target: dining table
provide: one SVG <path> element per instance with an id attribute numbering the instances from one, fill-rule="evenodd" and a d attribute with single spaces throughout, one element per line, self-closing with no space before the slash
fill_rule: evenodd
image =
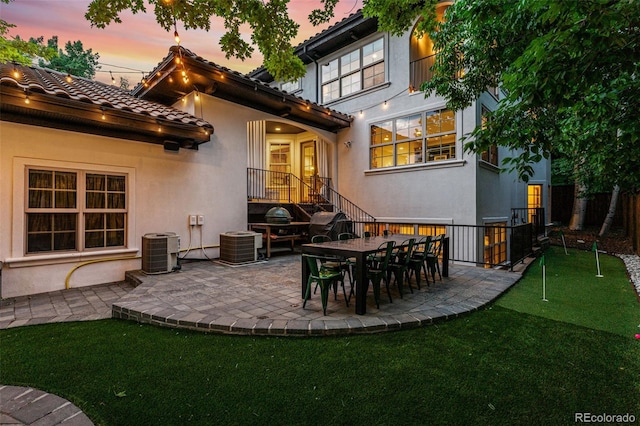
<path id="1" fill-rule="evenodd" d="M 366 260 L 368 255 L 375 253 L 380 250 L 380 245 L 386 242 L 394 241 L 396 246 L 400 246 L 412 238 L 417 241 L 423 235 L 397 234 L 383 236 L 377 236 L 330 241 L 318 243 L 314 243 L 302 244 L 301 249 L 303 254 L 311 254 L 331 257 L 331 256 L 343 258 L 355 258 L 356 262 L 355 281 L 355 313 L 359 315 L 366 315 L 366 299 L 369 280 L 367 279 Z M 302 297 L 305 297 L 307 284 L 309 273 L 307 262 L 302 262 Z"/>

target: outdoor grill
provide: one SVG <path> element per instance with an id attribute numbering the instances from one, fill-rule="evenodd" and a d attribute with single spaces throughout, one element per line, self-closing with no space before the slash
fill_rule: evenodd
<path id="1" fill-rule="evenodd" d="M 309 237 L 311 238 L 316 235 L 327 235 L 333 240 L 337 240 L 340 233 L 353 233 L 353 222 L 347 219 L 346 215 L 341 212 L 317 212 L 310 217 Z"/>

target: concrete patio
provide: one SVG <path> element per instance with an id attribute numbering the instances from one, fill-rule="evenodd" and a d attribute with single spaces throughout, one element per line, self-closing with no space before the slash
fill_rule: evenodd
<path id="1" fill-rule="evenodd" d="M 147 275 L 139 271 L 128 272 L 124 282 L 77 288 L 49 293 L 3 300 L 0 309 L 0 329 L 47 323 L 92 320 L 112 317 L 169 327 L 192 329 L 207 332 L 233 334 L 289 336 L 309 336 L 381 332 L 422 326 L 461 315 L 487 305 L 519 280 L 522 273 L 450 264 L 450 275 L 427 286 L 423 278 L 421 291 L 417 289 L 413 278 L 414 294 L 407 292 L 401 300 L 396 287 L 392 285 L 393 303 L 389 303 L 386 292 L 382 289 L 380 309 L 376 308 L 371 287 L 367 299 L 367 315 L 355 315 L 353 299 L 348 308 L 340 291 L 336 301 L 331 294 L 327 309 L 327 316 L 323 315 L 319 293 L 311 298 L 303 310 L 301 292 L 301 258 L 299 253 L 275 255 L 268 261 L 239 266 L 231 266 L 215 261 L 184 262 L 181 271 L 167 274 Z M 524 263 L 518 270 L 526 269 Z"/>
<path id="2" fill-rule="evenodd" d="M 323 315 L 319 293 L 308 301 L 304 310 L 301 294 L 301 259 L 300 254 L 273 256 L 269 261 L 239 266 L 231 266 L 209 261 L 184 263 L 181 271 L 163 275 L 146 275 L 138 270 L 127 274 L 127 280 L 138 286 L 113 304 L 113 317 L 170 327 L 193 329 L 213 333 L 287 336 L 326 335 L 379 332 L 423 326 L 479 309 L 495 299 L 520 279 L 521 273 L 467 266 L 450 265 L 450 276 L 427 286 L 423 278 L 421 291 L 416 289 L 415 279 L 412 279 L 413 293 L 408 292 L 400 299 L 397 289 L 392 285 L 393 302 L 389 303 L 386 292 L 382 289 L 380 309 L 376 308 L 371 287 L 368 294 L 366 315 L 355 315 L 353 301 L 347 308 L 342 292 L 338 292 L 337 301 L 331 293 L 327 309 L 327 316 Z"/>

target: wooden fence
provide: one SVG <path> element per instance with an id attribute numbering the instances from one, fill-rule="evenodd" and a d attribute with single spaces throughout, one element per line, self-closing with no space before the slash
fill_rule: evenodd
<path id="1" fill-rule="evenodd" d="M 574 198 L 574 185 L 567 185 L 563 186 L 552 186 L 552 204 L 551 222 L 559 222 L 567 226 L 571 218 Z M 611 193 L 599 193 L 594 195 L 587 204 L 587 208 L 584 226 L 591 226 L 600 227 L 605 219 L 609 206 L 611 197 Z M 619 203 L 614 220 L 613 225 L 618 227 L 623 226 L 623 219 L 622 210 Z"/>
<path id="2" fill-rule="evenodd" d="M 626 235 L 630 236 L 633 244 L 633 248 L 636 253 L 640 254 L 640 193 L 636 194 L 622 194 L 618 202 L 618 206 L 612 226 L 621 227 L 625 230 Z M 554 186 L 552 189 L 552 209 L 551 218 L 552 222 L 559 222 L 567 226 L 571 218 L 574 195 L 574 185 L 568 185 L 566 186 Z M 585 226 L 601 227 L 608 211 L 611 193 L 598 193 L 588 201 L 585 219 Z"/>
<path id="3" fill-rule="evenodd" d="M 631 237 L 633 248 L 636 254 L 640 254 L 640 193 L 634 194 L 623 194 L 621 206 L 623 220 L 623 227 L 625 230 L 627 235 Z"/>

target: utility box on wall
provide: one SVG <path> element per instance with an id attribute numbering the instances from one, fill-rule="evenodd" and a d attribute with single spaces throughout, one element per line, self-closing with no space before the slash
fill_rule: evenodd
<path id="1" fill-rule="evenodd" d="M 171 272 L 178 268 L 179 238 L 175 233 L 169 232 L 164 233 L 157 233 L 145 234 L 142 238 L 142 271 L 148 274 L 157 274 Z"/>

